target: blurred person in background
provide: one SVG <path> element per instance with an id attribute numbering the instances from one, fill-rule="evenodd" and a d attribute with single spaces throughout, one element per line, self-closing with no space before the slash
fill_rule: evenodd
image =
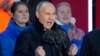
<path id="1" fill-rule="evenodd" d="M 80 52 L 81 55 L 79 56 L 100 56 L 100 28 L 96 29 L 92 31 L 85 35 L 82 45 L 81 50 L 81 54 Z"/>
<path id="2" fill-rule="evenodd" d="M 14 2 L 20 2 L 20 0 L 14 0 Z"/>
<path id="3" fill-rule="evenodd" d="M 26 3 L 27 3 L 29 8 L 30 18 L 30 22 L 33 23 L 35 22 L 35 17 L 36 19 L 35 15 L 36 7 L 39 2 L 46 1 L 52 2 L 52 0 L 19 0 Z"/>
<path id="4" fill-rule="evenodd" d="M 6 30 L 0 34 L 0 38 L 2 46 L 2 55 L 5 56 L 13 56 L 13 52 L 16 40 L 20 32 L 21 32 L 28 27 L 29 15 L 28 7 L 27 7 L 26 3 L 22 2 L 16 2 L 12 5 L 11 9 L 12 17 L 9 22 L 8 26 Z"/>
<path id="5" fill-rule="evenodd" d="M 7 28 L 8 24 L 9 21 L 11 16 L 10 10 L 12 3 L 13 5 L 13 0 L 0 0 L 0 33 L 1 33 Z"/>
<path id="6" fill-rule="evenodd" d="M 71 52 L 72 52 L 72 54 L 74 54 L 75 55 L 76 54 L 78 56 L 80 55 L 80 49 L 81 49 L 81 45 L 83 40 L 84 32 L 83 31 L 75 26 L 76 19 L 72 17 L 72 11 L 71 10 L 70 4 L 66 2 L 62 2 L 60 3 L 56 6 L 56 14 L 57 14 L 57 19 L 56 19 L 56 23 L 61 26 L 62 29 L 64 29 L 66 32 L 68 32 L 68 35 L 71 42 L 72 43 L 72 47 L 70 47 L 70 49 L 69 49 L 69 54 L 71 54 Z M 78 53 L 77 53 L 77 48 L 78 48 Z M 74 50 L 74 52 L 71 51 Z M 76 47 L 78 47 L 76 48 Z M 74 48 L 75 47 L 75 48 Z"/>

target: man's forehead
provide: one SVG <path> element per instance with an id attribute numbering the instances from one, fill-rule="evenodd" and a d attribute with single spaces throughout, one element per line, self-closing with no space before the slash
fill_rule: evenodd
<path id="1" fill-rule="evenodd" d="M 43 9 L 49 9 L 47 8 L 55 9 L 54 5 L 49 3 L 45 4 L 43 4 L 40 9 L 40 10 Z"/>
<path id="2" fill-rule="evenodd" d="M 56 13 L 56 9 L 51 7 L 45 7 L 43 8 L 38 12 L 43 13 Z"/>

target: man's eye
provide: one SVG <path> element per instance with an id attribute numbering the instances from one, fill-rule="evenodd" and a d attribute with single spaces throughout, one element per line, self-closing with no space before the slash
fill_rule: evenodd
<path id="1" fill-rule="evenodd" d="M 49 13 L 46 13 L 46 15 L 49 15 Z"/>

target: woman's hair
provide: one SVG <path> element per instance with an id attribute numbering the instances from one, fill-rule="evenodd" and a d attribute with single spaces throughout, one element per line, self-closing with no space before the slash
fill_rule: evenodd
<path id="1" fill-rule="evenodd" d="M 11 7 L 11 13 L 15 13 L 16 10 L 19 5 L 26 5 L 24 6 L 28 7 L 26 3 L 22 2 L 14 2 L 12 6 Z"/>
<path id="2" fill-rule="evenodd" d="M 71 7 L 69 6 L 71 5 L 67 2 L 62 2 L 58 4 L 57 4 L 56 8 L 56 12 L 59 7 L 64 5 L 65 6 Z"/>

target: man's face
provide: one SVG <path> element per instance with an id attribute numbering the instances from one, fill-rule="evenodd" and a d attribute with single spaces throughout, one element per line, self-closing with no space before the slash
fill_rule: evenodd
<path id="1" fill-rule="evenodd" d="M 61 6 L 57 8 L 57 17 L 60 22 L 65 24 L 69 23 L 70 20 L 72 15 L 71 16 L 71 11 L 70 7 L 65 5 L 61 5 Z"/>
<path id="2" fill-rule="evenodd" d="M 40 23 L 43 24 L 44 28 L 47 29 L 51 29 L 54 23 L 56 16 L 55 11 L 55 7 L 53 5 L 49 4 L 48 4 L 44 6 L 42 6 L 40 10 L 36 12 L 36 15 L 39 20 Z"/>

